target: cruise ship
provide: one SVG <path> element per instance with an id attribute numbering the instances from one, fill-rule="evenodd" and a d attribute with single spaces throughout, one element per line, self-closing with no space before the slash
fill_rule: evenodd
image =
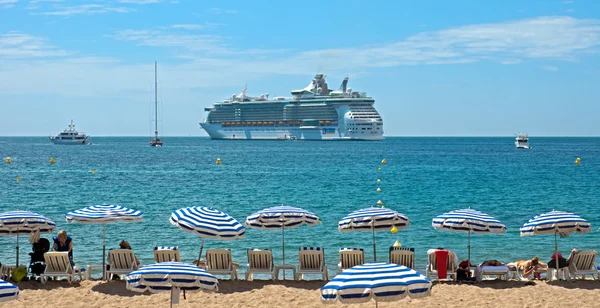
<path id="1" fill-rule="evenodd" d="M 338 90 L 329 89 L 323 74 L 317 74 L 309 85 L 303 89 L 291 91 L 291 97 L 279 97 L 269 98 L 269 94 L 263 94 L 258 97 L 246 96 L 247 86 L 239 94 L 220 102 L 214 103 L 211 107 L 205 108 L 206 116 L 199 125 L 210 135 L 211 139 L 254 140 L 384 140 L 383 119 L 373 106 L 375 101 L 364 92 L 356 92 L 347 87 L 348 77 L 344 79 Z"/>

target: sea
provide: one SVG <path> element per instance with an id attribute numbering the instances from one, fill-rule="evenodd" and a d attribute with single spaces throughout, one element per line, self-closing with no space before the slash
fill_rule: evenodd
<path id="1" fill-rule="evenodd" d="M 380 199 L 385 207 L 407 215 L 411 225 L 395 233 L 388 231 L 376 232 L 377 261 L 387 261 L 390 247 L 397 241 L 403 246 L 415 248 L 417 270 L 425 272 L 428 249 L 439 247 L 455 251 L 461 260 L 467 259 L 467 234 L 432 229 L 432 218 L 446 212 L 470 207 L 499 219 L 508 228 L 505 234 L 472 234 L 471 239 L 471 261 L 477 263 L 491 259 L 507 262 L 539 256 L 542 261 L 549 261 L 554 249 L 554 235 L 520 237 L 519 227 L 535 216 L 553 210 L 561 210 L 576 213 L 592 223 L 592 232 L 558 239 L 559 251 L 566 257 L 572 248 L 600 250 L 600 138 L 530 137 L 531 150 L 515 149 L 513 137 L 391 137 L 375 142 L 265 141 L 221 141 L 198 137 L 164 137 L 164 148 L 150 148 L 148 137 L 93 137 L 87 146 L 54 145 L 46 137 L 0 137 L 0 211 L 29 210 L 46 216 L 57 224 L 56 232 L 42 237 L 52 238 L 60 230 L 66 230 L 73 239 L 75 264 L 79 265 L 102 264 L 103 226 L 67 223 L 65 217 L 66 212 L 97 204 L 116 204 L 143 211 L 143 222 L 110 224 L 107 228 L 107 248 L 116 248 L 121 240 L 128 240 L 143 265 L 153 263 L 153 247 L 158 246 L 179 246 L 183 262 L 191 262 L 198 258 L 201 239 L 170 224 L 169 218 L 173 210 L 191 206 L 210 206 L 228 213 L 243 224 L 247 216 L 262 209 L 283 204 L 310 210 L 321 218 L 322 225 L 285 230 L 285 263 L 295 265 L 299 247 L 324 247 L 326 263 L 332 276 L 337 269 L 339 249 L 343 247 L 365 248 L 366 261 L 374 260 L 372 232 L 338 232 L 337 222 L 354 210 L 375 206 Z M 230 241 L 206 240 L 205 249 L 229 247 L 243 274 L 249 248 L 272 248 L 276 264 L 282 262 L 282 233 L 277 231 L 247 229 L 245 239 Z M 1 236 L 0 263 L 14 264 L 17 238 Z M 20 264 L 28 264 L 31 245 L 25 236 L 20 236 Z M 5 164 L 6 156 L 13 161 Z"/>

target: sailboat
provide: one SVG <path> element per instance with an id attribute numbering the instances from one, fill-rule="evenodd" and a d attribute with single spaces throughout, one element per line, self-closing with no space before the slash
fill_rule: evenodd
<path id="1" fill-rule="evenodd" d="M 155 118 L 154 116 L 155 122 L 155 129 L 154 136 L 155 137 L 150 140 L 150 146 L 155 147 L 162 147 L 163 143 L 163 142 L 158 136 L 158 125 L 157 104 L 158 106 L 157 97 L 157 62 L 155 62 Z"/>

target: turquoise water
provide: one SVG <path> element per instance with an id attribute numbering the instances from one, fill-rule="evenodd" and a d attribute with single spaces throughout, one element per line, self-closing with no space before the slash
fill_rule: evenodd
<path id="1" fill-rule="evenodd" d="M 92 138 L 92 146 L 61 146 L 51 144 L 46 138 L 0 138 L 0 157 L 11 156 L 12 164 L 0 163 L 0 211 L 31 210 L 50 217 L 73 237 L 76 264 L 101 264 L 102 225 L 67 224 L 63 216 L 69 211 L 98 203 L 114 203 L 144 211 L 144 221 L 140 223 L 109 225 L 107 245 L 115 248 L 121 239 L 129 240 L 142 263 L 152 263 L 154 245 L 178 245 L 181 249 L 183 262 L 197 259 L 200 239 L 169 224 L 168 219 L 172 210 L 193 205 L 213 206 L 228 213 L 242 222 L 255 211 L 282 203 L 310 210 L 320 216 L 323 224 L 315 227 L 303 227 L 286 231 L 286 263 L 297 264 L 297 249 L 301 246 L 324 246 L 329 270 L 336 270 L 339 247 L 364 247 L 368 260 L 372 260 L 371 233 L 339 233 L 336 222 L 352 211 L 372 205 L 380 199 L 390 208 L 406 214 L 412 225 L 396 234 L 377 232 L 378 260 L 386 259 L 388 247 L 398 240 L 406 247 L 416 247 L 417 268 L 424 271 L 427 249 L 439 246 L 456 251 L 461 259 L 467 258 L 467 235 L 431 229 L 431 218 L 444 212 L 469 206 L 498 218 L 508 227 L 506 235 L 472 235 L 472 259 L 477 263 L 491 258 L 508 262 L 537 255 L 546 262 L 553 253 L 553 236 L 519 237 L 519 227 L 531 217 L 551 209 L 573 211 L 591 222 L 594 233 L 559 239 L 559 249 L 566 255 L 572 247 L 599 250 L 600 236 L 595 230 L 600 226 L 600 138 L 531 138 L 533 150 L 517 150 L 511 138 L 390 138 L 381 142 L 340 142 L 214 141 L 204 138 L 165 137 L 165 148 L 149 148 L 149 138 Z M 273 248 L 276 262 L 281 262 L 281 232 L 248 230 L 244 240 L 230 241 L 207 240 L 206 248 L 232 248 L 235 262 L 246 265 L 246 248 Z M 0 262 L 14 264 L 15 238 L 0 237 Z M 22 238 L 21 262 L 27 261 L 30 245 Z M 382 178 L 381 193 L 376 192 L 378 178 Z M 57 161 L 53 166 L 48 163 L 51 156 Z M 217 157 L 222 158 L 222 165 L 214 164 Z M 581 158 L 581 165 L 574 164 L 576 156 Z M 388 163 L 383 166 L 379 162 L 385 157 Z"/>

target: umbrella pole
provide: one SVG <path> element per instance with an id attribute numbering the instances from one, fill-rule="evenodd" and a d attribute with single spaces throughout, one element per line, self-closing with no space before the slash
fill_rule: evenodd
<path id="1" fill-rule="evenodd" d="M 559 279 L 559 265 L 558 254 L 557 237 L 557 231 L 555 231 L 555 259 L 556 275 L 558 281 Z M 565 278 L 566 280 L 566 277 Z"/>
<path id="2" fill-rule="evenodd" d="M 102 279 L 105 280 L 106 278 L 106 224 L 103 224 L 103 246 L 102 265 L 103 272 Z"/>
<path id="3" fill-rule="evenodd" d="M 202 237 L 202 242 L 200 247 L 200 251 L 199 254 L 197 266 L 199 267 L 200 266 L 200 262 L 203 250 L 204 243 L 205 239 L 203 238 Z"/>
<path id="4" fill-rule="evenodd" d="M 286 224 L 282 223 L 282 266 L 285 266 L 285 244 L 284 230 L 285 225 Z M 286 272 L 285 268 L 283 268 L 283 280 L 285 280 L 285 272 Z"/>
<path id="5" fill-rule="evenodd" d="M 471 235 L 471 231 L 469 228 L 468 237 L 468 265 L 469 271 L 470 269 L 470 247 L 471 249 L 470 243 Z"/>
<path id="6" fill-rule="evenodd" d="M 374 258 L 374 262 L 377 262 L 376 255 L 376 247 L 375 232 L 374 223 L 373 221 L 372 232 L 373 246 Z"/>
<path id="7" fill-rule="evenodd" d="M 19 267 L 19 232 L 17 228 L 17 233 L 16 250 L 16 262 L 15 266 Z"/>

